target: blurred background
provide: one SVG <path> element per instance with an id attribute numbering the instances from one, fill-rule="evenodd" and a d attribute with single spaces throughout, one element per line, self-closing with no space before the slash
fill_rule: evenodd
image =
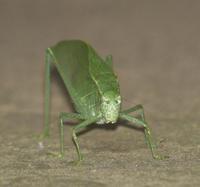
<path id="1" fill-rule="evenodd" d="M 45 49 L 63 39 L 80 39 L 86 41 L 92 45 L 100 55 L 104 57 L 108 54 L 113 54 L 114 67 L 119 79 L 123 101 L 123 108 L 127 108 L 140 103 L 144 105 L 149 123 L 158 139 L 166 138 L 164 151 L 171 156 L 171 160 L 152 164 L 151 155 L 145 157 L 143 153 L 147 149 L 141 134 L 134 131 L 127 135 L 128 130 L 120 129 L 113 133 L 109 132 L 119 140 L 125 138 L 121 143 L 127 145 L 125 160 L 129 163 L 125 167 L 122 159 L 117 165 L 109 165 L 109 160 L 114 157 L 111 151 L 109 159 L 106 152 L 101 158 L 105 157 L 104 164 L 109 167 L 104 170 L 92 169 L 96 172 L 94 176 L 90 173 L 86 163 L 81 170 L 74 169 L 71 174 L 71 179 L 67 172 L 68 168 L 55 159 L 56 167 L 61 166 L 63 174 L 58 175 L 63 179 L 57 181 L 54 174 L 47 172 L 46 176 L 52 176 L 51 184 L 67 183 L 67 184 L 99 186 L 117 184 L 128 186 L 132 184 L 153 186 L 157 184 L 165 186 L 173 184 L 177 186 L 189 185 L 194 186 L 199 184 L 199 177 L 200 169 L 198 165 L 200 156 L 199 124 L 200 106 L 199 94 L 200 90 L 200 52 L 200 25 L 199 21 L 200 13 L 200 1 L 196 0 L 189 1 L 185 0 L 126 0 L 122 1 L 116 0 L 73 0 L 61 0 L 57 1 L 49 0 L 18 0 L 14 1 L 0 0 L 0 124 L 0 137 L 2 154 L 0 182 L 4 185 L 26 185 L 30 176 L 35 179 L 31 182 L 37 185 L 36 178 L 39 184 L 50 186 L 49 181 L 44 182 L 41 175 L 33 173 L 40 170 L 37 160 L 42 155 L 37 155 L 36 143 L 31 140 L 31 135 L 39 133 L 42 129 L 43 118 L 44 84 L 44 61 Z M 71 111 L 66 93 L 59 76 L 54 72 L 52 94 L 52 117 L 57 129 L 59 111 Z M 107 140 L 108 132 L 100 131 L 87 136 L 85 152 L 89 154 L 94 163 L 93 167 L 97 166 L 89 140 L 99 136 L 96 141 L 110 142 L 109 145 L 117 144 L 120 148 L 120 143 L 113 142 L 111 137 Z M 134 169 L 126 168 L 132 161 L 135 168 L 141 158 L 144 162 L 135 177 L 129 176 Z M 36 154 L 37 158 L 28 159 L 29 151 Z M 132 140 L 133 136 L 138 137 L 140 142 L 139 144 L 127 140 Z M 23 160 L 24 154 L 28 164 L 32 164 L 32 168 L 27 168 Z M 29 174 L 17 174 L 26 168 Z M 52 163 L 43 154 L 44 162 Z M 97 172 L 104 180 L 96 178 Z M 152 178 L 157 176 L 163 174 L 152 182 Z M 76 183 L 78 171 L 80 181 Z M 115 168 L 125 168 L 117 172 Z M 112 171 L 112 177 L 106 174 Z M 75 148 L 70 143 L 70 150 Z M 51 170 L 56 169 L 48 165 Z M 18 151 L 13 152 L 17 146 Z M 102 147 L 96 147 L 101 151 Z M 88 170 L 88 174 L 82 175 Z M 156 172 L 150 174 L 151 170 Z M 143 146 L 140 153 L 141 144 Z M 13 157 L 4 157 L 10 155 Z M 170 175 L 167 171 L 171 171 Z"/>
<path id="2" fill-rule="evenodd" d="M 44 61 L 44 52 L 46 48 L 53 45 L 61 40 L 68 39 L 82 39 L 89 43 L 103 56 L 108 54 L 112 54 L 114 59 L 114 66 L 120 80 L 121 90 L 125 104 L 130 102 L 143 103 L 154 114 L 157 112 L 166 117 L 180 117 L 180 115 L 191 115 L 196 118 L 199 113 L 200 100 L 199 99 L 199 83 L 200 79 L 199 70 L 199 56 L 200 44 L 199 33 L 200 29 L 199 18 L 199 1 L 193 1 L 112 1 L 108 0 L 96 1 L 59 1 L 55 3 L 54 1 L 26 1 L 20 0 L 12 2 L 0 0 L 0 9 L 1 31 L 0 29 L 1 66 L 0 70 L 1 98 L 1 112 L 33 112 L 42 113 L 43 101 Z M 53 110 L 58 111 L 64 106 L 62 97 L 55 96 L 53 100 L 54 104 Z M 59 90 L 56 94 L 62 94 Z"/>

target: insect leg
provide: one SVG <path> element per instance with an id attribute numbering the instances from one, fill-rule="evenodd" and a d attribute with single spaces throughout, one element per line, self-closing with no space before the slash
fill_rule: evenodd
<path id="1" fill-rule="evenodd" d="M 73 128 L 73 130 L 72 134 L 73 140 L 75 144 L 77 150 L 78 156 L 78 162 L 84 159 L 83 158 L 83 157 L 80 151 L 80 148 L 78 143 L 77 134 L 76 136 L 77 130 L 79 133 L 81 129 L 85 128 L 93 123 L 94 123 L 99 119 L 95 118 L 92 118 L 94 119 L 89 119 L 82 122 Z"/>
<path id="2" fill-rule="evenodd" d="M 44 104 L 45 102 L 44 111 L 45 109 L 44 113 L 45 111 L 44 118 L 44 124 L 45 126 L 44 131 L 42 136 L 44 137 L 48 137 L 49 135 L 49 120 L 50 104 L 50 91 L 51 87 L 50 82 L 50 70 L 51 72 L 50 58 L 51 58 L 49 53 L 47 49 L 45 56 L 45 99 Z"/>
<path id="3" fill-rule="evenodd" d="M 74 113 L 67 113 L 61 112 L 60 115 L 59 119 L 60 117 L 60 152 L 59 157 L 63 157 L 64 155 L 64 132 L 63 128 L 64 124 L 63 126 L 64 121 L 76 119 L 74 120 L 84 120 L 84 119 L 80 114 Z"/>
<path id="4" fill-rule="evenodd" d="M 107 55 L 105 60 L 106 64 L 108 64 L 112 69 L 113 64 L 112 66 L 112 55 L 108 55 L 108 57 Z"/>
<path id="5" fill-rule="evenodd" d="M 145 116 L 143 107 L 140 103 L 139 105 L 137 105 L 128 109 L 121 112 L 121 113 L 126 114 L 128 114 L 132 112 L 138 112 L 140 114 L 143 121 L 144 123 L 145 121 Z"/>
<path id="6" fill-rule="evenodd" d="M 139 113 L 139 114 L 141 117 L 144 123 L 145 121 L 145 116 L 143 107 L 140 103 L 139 105 L 137 105 L 128 109 L 125 110 L 120 113 L 127 114 L 128 114 L 132 112 L 136 112 Z M 145 138 L 146 143 L 148 144 L 147 140 Z"/>
<path id="7" fill-rule="evenodd" d="M 162 159 L 162 157 L 155 153 L 155 149 L 154 149 L 155 147 L 152 140 L 151 133 L 150 129 L 147 123 L 136 118 L 128 114 L 125 114 L 121 113 L 120 116 L 120 118 L 128 121 L 133 123 L 137 126 L 139 127 L 143 127 L 144 128 L 145 138 L 151 151 L 152 155 L 154 159 Z"/>

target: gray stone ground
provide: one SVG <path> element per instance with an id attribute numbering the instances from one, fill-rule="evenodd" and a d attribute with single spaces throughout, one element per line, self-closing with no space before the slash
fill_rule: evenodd
<path id="1" fill-rule="evenodd" d="M 117 1 L 106 0 L 96 1 L 92 0 L 60 1 L 46 0 L 40 1 L 20 0 L 12 1 L 0 0 L 0 137 L 0 186 L 121 186 L 169 186 L 194 187 L 200 184 L 200 96 L 200 24 L 199 20 L 200 14 L 200 1 L 175 0 L 171 1 L 142 1 Z M 61 160 L 47 155 L 47 152 L 59 150 L 58 127 L 58 115 L 60 111 L 70 111 L 69 102 L 61 80 L 55 72 L 53 76 L 51 139 L 43 141 L 44 149 L 41 149 L 35 136 L 41 132 L 43 127 L 43 94 L 44 72 L 44 49 L 60 40 L 74 38 L 82 39 L 92 44 L 102 56 L 113 53 L 115 70 L 119 77 L 123 99 L 123 107 L 127 108 L 139 103 L 143 104 L 146 110 L 147 118 L 157 142 L 161 141 L 158 149 L 161 154 L 170 156 L 170 158 L 162 161 L 153 160 L 148 149 L 145 144 L 143 134 L 129 126 L 123 127 L 125 123 L 119 123 L 117 128 L 112 129 L 98 128 L 94 129 L 79 136 L 81 146 L 85 159 L 80 166 L 73 166 L 70 162 L 77 157 L 70 133 L 73 125 L 65 125 L 65 158 Z"/>

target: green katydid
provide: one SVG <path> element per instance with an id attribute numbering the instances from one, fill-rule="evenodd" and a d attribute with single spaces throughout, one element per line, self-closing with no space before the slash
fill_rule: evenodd
<path id="1" fill-rule="evenodd" d="M 81 130 L 93 124 L 109 124 L 114 123 L 121 119 L 135 124 L 135 125 L 144 129 L 146 141 L 151 151 L 153 158 L 157 159 L 162 158 L 155 153 L 155 147 L 152 141 L 150 130 L 145 120 L 144 111 L 142 105 L 136 105 L 136 106 L 126 110 L 121 110 L 121 98 L 118 80 L 116 75 L 114 74 L 112 66 L 112 56 L 108 55 L 105 59 L 102 59 L 89 44 L 80 40 L 69 40 L 65 41 L 62 41 L 51 47 L 46 49 L 45 74 L 45 122 L 44 137 L 49 135 L 50 87 L 50 75 L 51 63 L 54 64 L 64 83 L 72 100 L 77 113 L 60 113 L 60 152 L 59 156 L 63 157 L 64 153 L 64 140 L 63 125 L 64 121 L 75 119 L 82 121 L 72 129 L 72 137 L 76 147 L 78 156 L 78 161 L 81 161 L 83 158 L 81 154 L 77 137 L 77 133 Z M 130 112 L 139 112 L 141 119 L 131 116 Z"/>

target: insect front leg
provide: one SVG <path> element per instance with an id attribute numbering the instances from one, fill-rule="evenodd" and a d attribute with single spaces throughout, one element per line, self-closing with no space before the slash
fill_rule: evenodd
<path id="1" fill-rule="evenodd" d="M 133 123 L 137 126 L 139 127 L 143 127 L 144 128 L 145 138 L 150 149 L 153 157 L 155 159 L 161 159 L 163 158 L 159 155 L 155 153 L 155 147 L 152 140 L 151 133 L 150 129 L 147 123 L 132 116 L 128 114 L 122 113 L 120 114 L 120 118 L 128 121 Z"/>
<path id="2" fill-rule="evenodd" d="M 80 149 L 78 141 L 77 135 L 76 133 L 80 132 L 80 130 L 85 128 L 90 125 L 96 122 L 97 122 L 98 119 L 96 118 L 92 118 L 94 119 L 90 119 L 86 120 L 83 122 L 74 127 L 73 130 L 72 134 L 73 140 L 75 144 L 78 156 L 78 161 L 79 163 L 82 159 L 83 161 L 83 157 L 80 151 Z"/>
<path id="3" fill-rule="evenodd" d="M 143 122 L 146 122 L 145 119 L 144 109 L 142 105 L 140 104 L 139 104 L 135 106 L 130 108 L 123 111 L 121 112 L 124 114 L 128 114 L 133 112 L 137 112 L 140 116 Z M 146 142 L 149 147 L 148 141 L 147 143 L 146 139 L 145 138 L 145 140 Z M 154 143 L 152 146 L 156 147 Z"/>
<path id="4" fill-rule="evenodd" d="M 144 123 L 145 121 L 145 116 L 143 107 L 140 103 L 139 105 L 137 105 L 128 109 L 121 112 L 121 113 L 126 114 L 128 114 L 134 112 L 138 112 L 141 117 Z"/>
<path id="5" fill-rule="evenodd" d="M 63 126 L 64 128 L 64 122 L 70 120 L 84 120 L 84 119 L 80 114 L 74 113 L 67 113 L 61 112 L 59 116 L 61 117 L 59 117 L 60 119 L 60 154 L 57 156 L 62 157 L 64 156 L 64 131 Z"/>

